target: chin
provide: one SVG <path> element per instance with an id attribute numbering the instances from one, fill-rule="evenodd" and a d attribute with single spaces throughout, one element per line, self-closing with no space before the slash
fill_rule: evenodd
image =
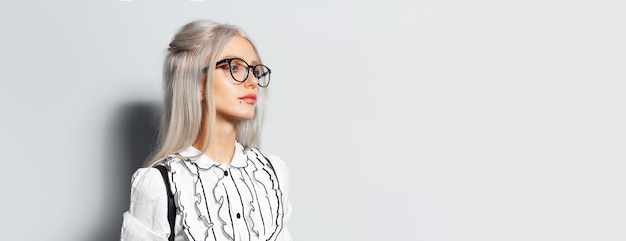
<path id="1" fill-rule="evenodd" d="M 246 114 L 242 114 L 238 116 L 237 115 L 237 119 L 242 120 L 240 121 L 250 120 L 254 118 L 255 117 L 254 113 L 244 113 Z"/>
<path id="2" fill-rule="evenodd" d="M 255 109 L 254 107 L 250 108 L 233 107 L 230 109 L 218 109 L 216 114 L 222 116 L 226 119 L 230 120 L 231 121 L 241 121 L 250 120 L 254 118 L 256 113 L 255 114 Z"/>

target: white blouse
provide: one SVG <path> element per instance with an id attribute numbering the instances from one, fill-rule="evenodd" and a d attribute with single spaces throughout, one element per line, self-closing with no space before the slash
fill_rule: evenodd
<path id="1" fill-rule="evenodd" d="M 205 155 L 193 160 L 186 158 L 201 153 L 196 148 L 190 147 L 180 153 L 174 158 L 168 158 L 164 162 L 169 169 L 168 175 L 177 210 L 174 232 L 175 240 L 211 240 L 215 241 L 228 240 L 244 241 L 261 240 L 273 240 L 288 241 L 292 240 L 286 226 L 291 214 L 291 207 L 288 201 L 288 173 L 285 163 L 277 156 L 265 156 L 256 149 L 245 150 L 241 144 L 236 143 L 236 150 L 230 164 L 218 164 Z M 132 177 L 131 196 L 129 210 L 123 214 L 123 222 L 121 232 L 121 241 L 150 240 L 167 241 L 170 233 L 170 228 L 167 217 L 167 196 L 162 176 L 157 168 L 139 168 Z"/>

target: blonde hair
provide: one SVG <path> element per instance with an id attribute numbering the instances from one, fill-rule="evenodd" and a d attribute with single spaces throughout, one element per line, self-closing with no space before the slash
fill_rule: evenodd
<path id="1" fill-rule="evenodd" d="M 196 20 L 181 27 L 170 42 L 164 62 L 163 69 L 163 80 L 164 102 L 160 132 L 158 150 L 148 160 L 145 166 L 153 166 L 166 157 L 173 155 L 191 146 L 198 137 L 201 127 L 203 115 L 202 110 L 201 92 L 203 77 L 203 68 L 208 66 L 206 73 L 206 81 L 204 87 L 205 102 L 208 113 L 209 130 L 209 137 L 203 152 L 190 158 L 197 158 L 206 151 L 214 129 L 214 122 L 216 115 L 213 84 L 213 75 L 217 59 L 223 48 L 233 36 L 241 36 L 252 44 L 259 63 L 262 63 L 256 48 L 244 32 L 236 26 L 225 24 L 221 24 L 208 20 Z M 237 141 L 247 149 L 260 146 L 261 127 L 263 122 L 267 95 L 267 88 L 262 88 L 253 119 L 240 121 L 237 127 Z"/>

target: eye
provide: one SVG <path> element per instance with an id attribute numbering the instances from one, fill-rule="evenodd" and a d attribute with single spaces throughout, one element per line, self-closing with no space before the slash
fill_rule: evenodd
<path id="1" fill-rule="evenodd" d="M 264 66 L 260 65 L 254 68 L 254 75 L 258 78 L 260 79 L 268 75 L 269 74 L 269 70 Z"/>
<path id="2" fill-rule="evenodd" d="M 230 64 L 229 69 L 231 72 L 236 73 L 243 71 L 246 71 L 247 67 L 247 64 L 244 62 L 238 59 L 233 59 Z"/>

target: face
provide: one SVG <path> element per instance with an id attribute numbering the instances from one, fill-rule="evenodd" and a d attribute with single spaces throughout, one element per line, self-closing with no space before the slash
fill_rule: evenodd
<path id="1" fill-rule="evenodd" d="M 249 76 L 243 83 L 235 81 L 231 75 L 227 64 L 223 64 L 215 68 L 214 77 L 214 92 L 217 118 L 234 122 L 242 120 L 253 119 L 257 98 L 259 92 L 258 79 L 253 75 L 251 69 Z M 239 36 L 233 36 L 230 40 L 224 47 L 217 61 L 229 58 L 238 58 L 242 59 L 250 65 L 256 65 L 258 62 L 254 49 L 250 42 L 244 38 Z"/>

